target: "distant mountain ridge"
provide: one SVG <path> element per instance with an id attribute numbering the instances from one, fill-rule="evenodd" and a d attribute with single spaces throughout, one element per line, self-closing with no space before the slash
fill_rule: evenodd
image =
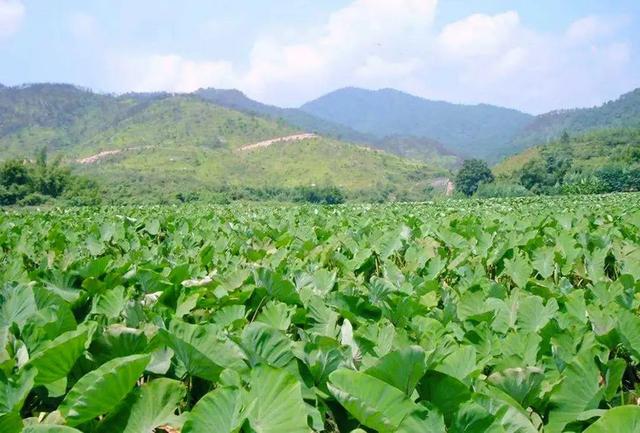
<path id="1" fill-rule="evenodd" d="M 233 89 L 220 89 L 208 88 L 199 90 L 193 93 L 215 104 L 246 113 L 265 116 L 305 130 L 338 139 L 366 145 L 379 149 L 407 158 L 416 159 L 438 165 L 452 167 L 459 161 L 459 156 L 437 141 L 427 137 L 415 137 L 410 133 L 394 134 L 379 136 L 356 130 L 348 126 L 336 123 L 295 108 L 282 108 L 261 103 L 249 98 L 239 90 Z"/>
<path id="2" fill-rule="evenodd" d="M 407 158 L 421 160 L 435 166 L 454 168 L 462 158 L 476 157 L 495 162 L 528 148 L 557 139 L 565 131 L 572 135 L 604 128 L 636 127 L 640 125 L 640 88 L 598 107 L 555 111 L 537 116 L 487 104 L 465 105 L 425 99 L 392 89 L 370 90 L 351 87 L 337 90 L 297 108 L 282 108 L 253 100 L 239 90 L 207 88 L 181 95 L 270 121 L 291 132 L 310 132 L 338 140 L 362 144 Z M 99 94 L 83 88 L 66 84 L 37 84 L 9 87 L 0 84 L 0 145 L 4 134 L 20 131 L 5 148 L 6 153 L 45 143 L 54 149 L 88 139 L 91 134 L 107 129 L 151 105 L 180 95 L 166 92 L 140 93 L 127 93 L 120 95 Z"/>
<path id="3" fill-rule="evenodd" d="M 565 131 L 573 135 L 599 129 L 632 127 L 630 128 L 640 127 L 640 88 L 627 93 L 612 101 L 607 102 L 597 107 L 554 111 L 538 116 L 513 139 L 514 148 L 522 149 L 552 141 L 558 138 Z"/>
<path id="4" fill-rule="evenodd" d="M 348 126 L 356 130 L 379 138 L 396 135 L 408 135 L 436 140 L 449 150 L 462 156 L 494 159 L 510 151 L 511 142 L 518 132 L 535 118 L 531 115 L 514 110 L 485 104 L 475 105 L 464 105 L 438 101 L 432 101 L 392 89 L 383 89 L 375 91 L 352 87 L 337 90 L 303 105 L 301 110 L 327 120 Z"/>
<path id="5" fill-rule="evenodd" d="M 370 142 L 372 138 L 351 128 L 328 121 L 295 108 L 282 108 L 262 103 L 249 98 L 242 92 L 236 89 L 223 89 L 208 88 L 196 90 L 194 94 L 217 105 L 246 113 L 270 117 L 275 120 L 280 120 L 303 130 L 333 137 L 338 139 L 363 143 Z"/>

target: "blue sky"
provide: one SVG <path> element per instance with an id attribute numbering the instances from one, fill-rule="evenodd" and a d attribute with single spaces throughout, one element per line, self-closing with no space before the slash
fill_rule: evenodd
<path id="1" fill-rule="evenodd" d="M 466 103 L 492 103 L 537 113 L 559 108 L 596 105 L 640 86 L 640 2 L 636 0 L 313 0 L 248 0 L 231 2 L 219 0 L 84 0 L 0 0 L 0 84 L 13 85 L 29 82 L 69 82 L 105 92 L 170 90 L 189 91 L 202 87 L 236 87 L 260 101 L 293 107 L 344 85 L 372 88 L 392 87 L 429 98 Z"/>

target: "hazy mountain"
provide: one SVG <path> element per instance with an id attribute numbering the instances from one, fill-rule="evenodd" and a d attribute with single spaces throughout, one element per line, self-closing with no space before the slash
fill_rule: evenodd
<path id="1" fill-rule="evenodd" d="M 514 138 L 514 147 L 521 149 L 555 140 L 565 131 L 573 135 L 592 130 L 607 128 L 632 127 L 640 127 L 640 89 L 636 89 L 613 101 L 608 102 L 598 107 L 555 111 L 538 116 Z"/>
<path id="2" fill-rule="evenodd" d="M 348 126 L 360 132 L 373 135 L 379 138 L 396 135 L 422 137 L 437 141 L 452 152 L 465 156 L 495 159 L 506 154 L 512 153 L 511 142 L 521 129 L 533 120 L 533 116 L 515 110 L 483 104 L 477 105 L 463 105 L 437 101 L 432 101 L 391 89 L 374 91 L 356 88 L 343 88 L 303 105 L 301 110 L 327 120 Z"/>

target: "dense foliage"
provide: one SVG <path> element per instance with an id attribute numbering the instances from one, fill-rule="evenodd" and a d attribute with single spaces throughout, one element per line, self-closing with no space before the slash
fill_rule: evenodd
<path id="1" fill-rule="evenodd" d="M 490 183 L 494 181 L 494 176 L 486 162 L 478 159 L 471 159 L 464 161 L 462 166 L 458 172 L 455 179 L 456 189 L 467 196 L 471 196 L 477 191 L 479 186 L 483 183 Z"/>
<path id="2" fill-rule="evenodd" d="M 16 159 L 4 161 L 0 166 L 0 205 L 41 205 L 51 199 L 60 197 L 64 194 L 70 200 L 71 204 L 91 205 L 99 202 L 99 195 L 96 185 L 88 180 L 72 175 L 70 170 L 66 167 L 62 166 L 59 159 L 50 164 L 47 160 L 46 152 L 43 148 L 36 161 L 25 161 Z"/>
<path id="3" fill-rule="evenodd" d="M 574 135 L 579 135 L 588 131 L 615 128 L 640 128 L 640 89 L 636 89 L 614 100 L 597 107 L 578 109 L 553 111 L 536 117 L 527 127 L 523 129 L 513 141 L 513 146 L 520 149 L 546 142 L 560 139 L 564 132 Z"/>
<path id="4" fill-rule="evenodd" d="M 530 150 L 507 160 L 494 169 L 498 176 L 518 183 L 534 193 L 551 194 L 559 193 L 582 194 L 636 191 L 640 190 L 640 129 L 625 128 L 597 131 L 575 137 L 567 135 L 557 141 Z"/>
<path id="5" fill-rule="evenodd" d="M 6 212 L 0 219 L 0 424 L 1 432 L 120 433 L 181 432 L 186 433 L 429 432 L 561 433 L 638 432 L 638 363 L 640 359 L 640 194 L 431 203 L 421 205 L 260 207 L 187 205 L 179 207 L 81 208 L 40 212 Z"/>

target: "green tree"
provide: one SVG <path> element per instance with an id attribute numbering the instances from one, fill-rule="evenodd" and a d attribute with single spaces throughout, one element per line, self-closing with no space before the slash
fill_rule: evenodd
<path id="1" fill-rule="evenodd" d="M 493 182 L 494 178 L 493 174 L 485 161 L 477 159 L 464 160 L 462 167 L 455 178 L 456 185 L 456 189 L 468 196 L 474 195 L 481 183 L 489 183 Z"/>
<path id="2" fill-rule="evenodd" d="M 13 185 L 25 185 L 31 182 L 31 176 L 27 164 L 20 160 L 15 159 L 5 161 L 0 167 L 0 184 L 6 187 L 9 187 Z"/>

